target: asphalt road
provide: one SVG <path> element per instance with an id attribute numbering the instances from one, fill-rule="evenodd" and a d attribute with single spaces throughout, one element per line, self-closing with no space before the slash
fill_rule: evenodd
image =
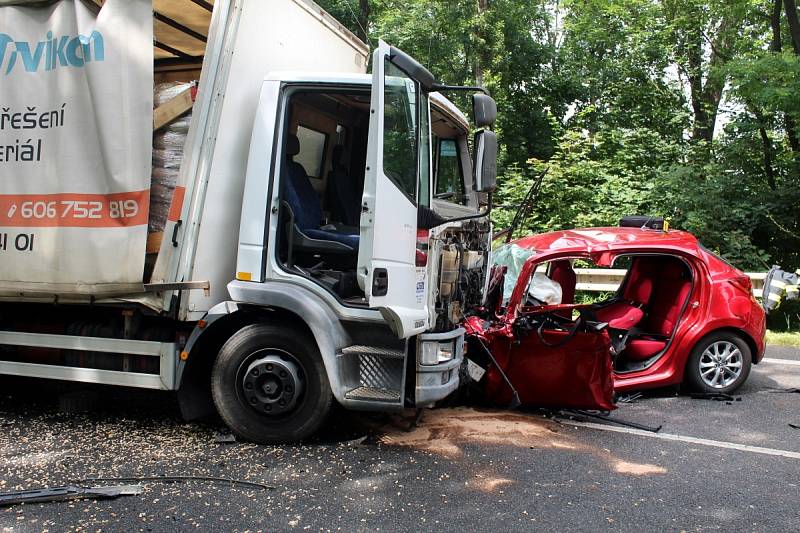
<path id="1" fill-rule="evenodd" d="M 552 421 L 536 413 L 512 413 L 464 407 L 427 411 L 416 428 L 409 429 L 414 418 L 337 414 L 336 423 L 316 441 L 302 446 L 261 446 L 244 443 L 221 443 L 215 437 L 221 426 L 181 423 L 173 396 L 166 394 L 100 388 L 97 408 L 89 414 L 70 415 L 59 412 L 57 397 L 63 386 L 38 380 L 3 379 L 0 383 L 0 491 L 60 485 L 86 478 L 177 475 L 226 477 L 271 485 L 271 490 L 216 481 L 143 482 L 143 494 L 115 499 L 20 505 L 0 509 L 0 531 L 71 531 L 75 530 L 150 531 L 196 530 L 209 531 L 283 530 L 312 531 L 529 530 L 620 531 L 799 531 L 800 523 L 800 430 L 788 424 L 800 425 L 800 394 L 786 390 L 800 387 L 800 350 L 772 346 L 733 402 L 693 399 L 664 390 L 621 405 L 614 417 L 664 428 L 657 434 L 579 421 Z"/>

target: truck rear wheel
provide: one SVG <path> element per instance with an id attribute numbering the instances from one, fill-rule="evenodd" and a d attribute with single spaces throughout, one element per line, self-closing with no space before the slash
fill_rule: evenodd
<path id="1" fill-rule="evenodd" d="M 233 335 L 222 347 L 213 366 L 211 384 L 213 400 L 222 419 L 236 434 L 250 441 L 266 444 L 294 442 L 310 437 L 321 427 L 331 409 L 333 399 L 326 371 L 315 342 L 307 334 L 285 324 L 257 324 L 245 327 Z"/>

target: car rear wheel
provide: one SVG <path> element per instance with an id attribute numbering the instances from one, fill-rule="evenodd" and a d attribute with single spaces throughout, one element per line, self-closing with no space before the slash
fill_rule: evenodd
<path id="1" fill-rule="evenodd" d="M 686 381 L 691 389 L 698 392 L 719 393 L 731 393 L 740 387 L 746 380 L 750 372 L 752 357 L 751 349 L 741 337 L 731 332 L 717 332 L 706 337 L 695 346 L 687 363 L 686 374 Z"/>
<path id="2" fill-rule="evenodd" d="M 220 350 L 212 371 L 212 396 L 221 418 L 239 436 L 257 443 L 282 443 L 298 441 L 312 436 L 326 420 L 333 401 L 329 382 L 317 345 L 309 335 L 286 324 L 257 324 L 245 327 L 233 335 Z"/>

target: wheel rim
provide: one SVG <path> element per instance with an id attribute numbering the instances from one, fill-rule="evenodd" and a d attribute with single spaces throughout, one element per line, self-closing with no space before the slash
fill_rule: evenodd
<path id="1" fill-rule="evenodd" d="M 739 347 L 731 341 L 717 341 L 708 346 L 701 355 L 699 362 L 699 370 L 700 376 L 704 383 L 710 387 L 719 389 L 724 388 L 732 384 L 740 377 L 743 367 L 743 356 Z"/>
<path id="2" fill-rule="evenodd" d="M 290 353 L 277 349 L 261 349 L 244 358 L 237 371 L 237 391 L 240 401 L 261 415 L 278 418 L 291 414 L 302 402 L 305 385 L 305 377 L 302 366 Z"/>

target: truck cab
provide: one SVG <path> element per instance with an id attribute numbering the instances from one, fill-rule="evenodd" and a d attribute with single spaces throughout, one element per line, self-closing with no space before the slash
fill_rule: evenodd
<path id="1" fill-rule="evenodd" d="M 490 224 L 478 205 L 468 141 L 469 122 L 445 97 L 429 89 L 392 61 L 401 52 L 381 42 L 373 57 L 374 75 L 314 75 L 287 72 L 269 74 L 262 84 L 250 147 L 240 226 L 236 279 L 227 286 L 232 300 L 217 304 L 204 319 L 206 329 L 250 313 L 272 312 L 295 339 L 303 336 L 323 364 L 318 369 L 301 344 L 282 344 L 283 335 L 269 324 L 239 331 L 223 346 L 218 361 L 228 361 L 220 372 L 228 381 L 211 381 L 217 388 L 214 398 L 239 397 L 236 403 L 216 401 L 220 413 L 230 426 L 252 440 L 269 441 L 287 430 L 283 417 L 280 431 L 273 426 L 270 412 L 295 413 L 297 423 L 305 423 L 301 401 L 319 388 L 346 408 L 376 410 L 428 407 L 458 388 L 465 332 L 457 325 L 464 311 L 481 303 L 490 251 Z M 308 387 L 313 372 L 327 387 Z M 309 418 L 324 418 L 326 401 Z M 241 341 L 246 347 L 228 349 L 234 339 Z"/>

